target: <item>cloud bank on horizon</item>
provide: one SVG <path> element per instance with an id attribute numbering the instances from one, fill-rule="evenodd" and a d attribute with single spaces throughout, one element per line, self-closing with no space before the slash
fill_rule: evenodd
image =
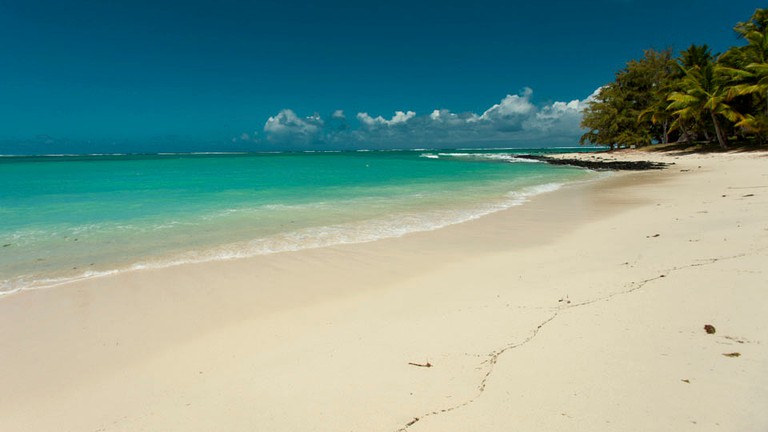
<path id="1" fill-rule="evenodd" d="M 260 132 L 244 133 L 232 141 L 242 143 L 248 141 L 266 148 L 327 149 L 434 148 L 446 147 L 535 146 L 539 147 L 569 145 L 576 145 L 579 137 L 584 131 L 579 127 L 583 111 L 597 91 L 585 99 L 539 105 L 532 103 L 533 90 L 526 87 L 517 94 L 510 94 L 480 114 L 471 112 L 455 113 L 447 109 L 436 109 L 427 114 L 419 114 L 409 110 L 397 111 L 389 119 L 380 115 L 374 116 L 366 112 L 359 112 L 350 119 L 342 110 L 337 110 L 325 119 L 317 113 L 302 117 L 290 109 L 284 109 L 275 115 L 268 118 Z"/>

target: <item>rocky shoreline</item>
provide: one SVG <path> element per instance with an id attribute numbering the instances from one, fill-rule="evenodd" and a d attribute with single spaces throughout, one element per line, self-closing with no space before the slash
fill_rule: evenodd
<path id="1" fill-rule="evenodd" d="M 673 164 L 669 163 L 647 161 L 643 160 L 639 161 L 619 160 L 607 160 L 600 158 L 596 158 L 588 160 L 582 159 L 554 157 L 541 155 L 519 154 L 515 158 L 539 161 L 554 165 L 568 165 L 597 170 L 632 171 L 658 170 L 663 169 Z"/>

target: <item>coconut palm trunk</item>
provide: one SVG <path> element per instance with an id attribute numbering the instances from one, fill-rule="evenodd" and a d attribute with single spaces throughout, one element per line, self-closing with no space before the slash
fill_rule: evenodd
<path id="1" fill-rule="evenodd" d="M 711 117 L 714 124 L 716 135 L 721 148 L 724 149 L 728 149 L 727 142 L 727 137 L 718 120 L 716 115 L 714 111 L 710 111 Z"/>

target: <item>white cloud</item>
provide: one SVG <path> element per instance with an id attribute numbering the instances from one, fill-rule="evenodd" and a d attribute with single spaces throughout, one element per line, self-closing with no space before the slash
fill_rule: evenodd
<path id="1" fill-rule="evenodd" d="M 275 116 L 269 117 L 264 126 L 264 131 L 267 135 L 269 140 L 277 142 L 295 142 L 301 144 L 307 144 L 315 140 L 323 127 L 324 123 L 319 114 L 314 114 L 308 117 L 300 118 L 291 109 L 284 109 Z"/>
<path id="2" fill-rule="evenodd" d="M 550 133 L 565 134 L 575 132 L 580 132 L 580 123 L 585 103 L 584 101 L 574 100 L 568 102 L 555 102 L 550 105 L 542 107 L 535 115 L 527 119 L 524 124 L 524 129 L 537 130 Z"/>
<path id="3" fill-rule="evenodd" d="M 383 117 L 379 116 L 375 118 L 371 117 L 367 112 L 359 112 L 356 116 L 359 121 L 363 124 L 368 126 L 372 126 L 376 124 L 385 124 L 386 120 Z"/>
<path id="4" fill-rule="evenodd" d="M 357 124 L 348 124 L 342 110 L 337 110 L 332 113 L 327 123 L 317 114 L 302 118 L 287 109 L 268 119 L 264 127 L 267 141 L 274 143 L 305 145 L 311 143 L 323 144 L 330 148 L 425 147 L 508 145 L 575 145 L 582 132 L 580 125 L 583 110 L 598 91 L 583 100 L 559 101 L 544 105 L 536 105 L 532 102 L 533 92 L 530 88 L 524 88 L 520 93 L 507 96 L 480 114 L 471 112 L 455 113 L 447 109 L 436 109 L 425 115 L 417 116 L 414 111 L 396 111 L 392 117 L 373 116 L 366 112 L 356 113 Z"/>
<path id="5" fill-rule="evenodd" d="M 532 89 L 525 87 L 520 95 L 508 95 L 499 103 L 492 106 L 480 116 L 480 120 L 484 120 L 493 121 L 515 119 L 524 117 L 535 111 L 536 107 L 529 101 L 533 93 Z"/>
<path id="6" fill-rule="evenodd" d="M 598 88 L 591 94 L 585 99 L 581 102 L 584 106 L 584 108 L 590 103 L 595 100 L 600 93 L 605 87 L 606 86 L 603 86 Z"/>
<path id="7" fill-rule="evenodd" d="M 393 117 L 389 121 L 381 116 L 373 117 L 366 112 L 361 112 L 356 115 L 357 119 L 364 125 L 369 127 L 376 126 L 391 126 L 404 123 L 416 116 L 415 111 L 409 111 L 405 112 L 401 111 L 396 111 Z"/>
<path id="8" fill-rule="evenodd" d="M 479 120 L 480 116 L 474 113 L 467 113 L 457 114 L 445 109 L 435 109 L 429 116 L 429 118 L 433 124 L 432 126 L 441 127 L 448 127 L 465 125 L 468 123 L 474 122 Z"/>
<path id="9" fill-rule="evenodd" d="M 389 122 L 390 125 L 398 124 L 400 123 L 404 123 L 416 116 L 416 113 L 413 111 L 409 111 L 405 112 L 401 111 L 396 111 L 395 115 L 392 118 Z"/>

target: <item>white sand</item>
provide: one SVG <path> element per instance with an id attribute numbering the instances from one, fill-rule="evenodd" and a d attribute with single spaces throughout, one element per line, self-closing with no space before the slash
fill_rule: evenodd
<path id="1" fill-rule="evenodd" d="M 371 243 L 116 275 L 0 298 L 0 431 L 394 431 L 403 428 L 415 431 L 602 431 L 628 430 L 764 431 L 768 429 L 768 275 L 768 157 L 764 154 L 695 155 L 677 158 L 642 154 L 639 158 L 663 158 L 677 163 L 667 171 L 625 174 L 541 196 L 523 206 L 441 230 Z M 704 324 L 715 325 L 716 335 L 705 334 Z"/>

